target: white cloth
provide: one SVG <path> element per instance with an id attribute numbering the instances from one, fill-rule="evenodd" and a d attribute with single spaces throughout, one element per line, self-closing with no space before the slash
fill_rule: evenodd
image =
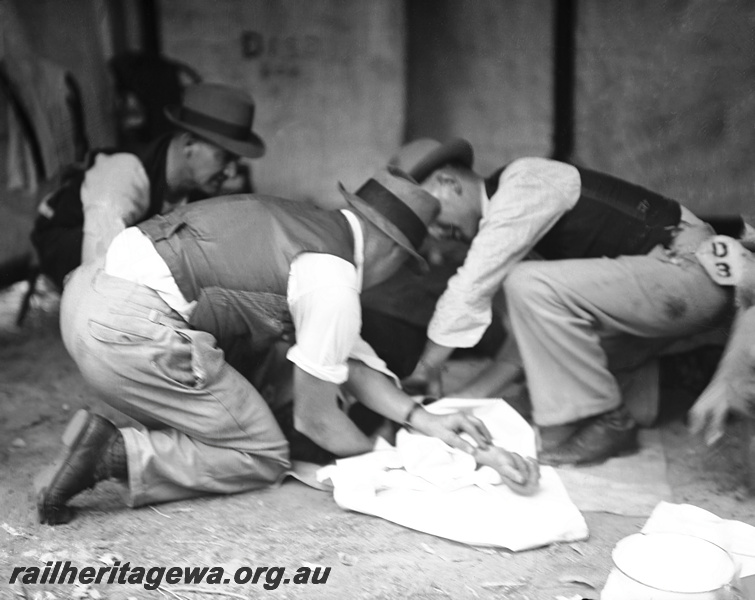
<path id="1" fill-rule="evenodd" d="M 522 158 L 513 162 L 502 172 L 498 189 L 489 200 L 481 189 L 482 217 L 479 230 L 473 241 L 464 263 L 449 281 L 447 288 L 439 300 L 428 328 L 428 337 L 434 342 L 447 347 L 472 347 L 479 341 L 492 319 L 492 300 L 511 268 L 526 256 L 559 219 L 576 205 L 581 192 L 581 180 L 576 168 L 568 164 L 541 158 Z"/>
<path id="2" fill-rule="evenodd" d="M 731 558 L 740 581 L 738 586 L 742 594 L 735 597 L 745 599 L 755 599 L 755 527 L 741 521 L 723 519 L 708 511 L 693 505 L 660 502 L 655 508 L 642 530 L 641 534 L 681 534 L 706 540 L 725 550 Z M 651 597 L 721 597 L 717 593 L 675 594 L 668 592 L 658 592 L 629 578 L 615 566 L 609 574 L 600 597 L 605 600 L 632 598 L 650 598 L 653 590 L 658 594 Z M 677 556 L 668 556 L 669 566 L 668 570 L 678 574 L 678 583 L 689 584 L 689 579 L 684 569 L 686 562 L 678 563 L 681 559 Z M 657 577 L 658 569 L 644 571 Z M 712 565 L 704 573 L 710 576 L 713 572 Z M 645 565 L 637 564 L 640 573 Z"/>
<path id="3" fill-rule="evenodd" d="M 723 548 L 733 556 L 741 570 L 739 574 L 743 577 L 755 575 L 755 527 L 741 521 L 724 519 L 708 511 L 693 505 L 660 502 L 656 507 L 642 529 L 642 533 L 660 532 L 689 534 L 706 540 Z"/>
<path id="4" fill-rule="evenodd" d="M 439 440 L 401 430 L 395 448 L 385 444 L 372 452 L 339 461 L 318 471 L 318 480 L 330 479 L 334 487 L 334 499 L 342 508 L 380 517 L 415 530 L 472 545 L 503 547 L 516 551 L 542 546 L 553 542 L 582 540 L 588 537 L 588 528 L 580 512 L 570 500 L 556 472 L 550 467 L 541 468 L 540 490 L 532 496 L 519 496 L 501 483 L 498 474 L 490 468 L 475 469 L 474 461 L 467 455 L 451 448 Z M 497 446 L 529 456 L 535 456 L 535 436 L 531 428 L 517 412 L 502 400 L 462 400 L 444 399 L 426 407 L 432 412 L 440 413 L 466 406 L 487 425 Z"/>

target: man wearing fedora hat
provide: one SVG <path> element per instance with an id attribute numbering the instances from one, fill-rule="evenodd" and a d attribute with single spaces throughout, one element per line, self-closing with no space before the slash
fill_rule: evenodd
<path id="1" fill-rule="evenodd" d="M 608 175 L 557 161 L 539 158 L 520 158 L 484 178 L 474 171 L 471 144 L 459 138 L 445 144 L 426 138 L 406 145 L 392 161 L 411 173 L 441 204 L 440 217 L 429 229 L 432 235 L 469 241 L 471 250 L 438 302 L 429 325 L 426 347 L 407 385 L 438 387 L 442 366 L 455 348 L 474 345 L 491 320 L 491 298 L 502 289 L 525 374 L 535 422 L 539 427 L 543 447 L 538 459 L 547 464 L 575 464 L 596 462 L 637 449 L 637 419 L 648 425 L 658 408 L 645 402 L 656 397 L 650 366 L 651 360 L 677 339 L 698 333 L 723 322 L 731 310 L 731 295 L 712 281 L 694 254 L 699 245 L 713 234 L 712 228 L 674 200 Z M 517 372 L 511 365 L 499 364 L 503 380 Z M 531 254 L 545 260 L 521 261 Z"/>
<path id="2" fill-rule="evenodd" d="M 165 107 L 165 115 L 176 127 L 175 133 L 162 136 L 138 153 L 106 150 L 92 152 L 85 166 L 70 169 L 59 189 L 43 201 L 32 234 L 42 271 L 61 289 L 66 275 L 79 265 L 102 257 L 112 239 L 123 229 L 157 214 L 165 214 L 186 202 L 244 190 L 238 157 L 259 158 L 265 154 L 265 142 L 252 130 L 255 106 L 251 97 L 241 90 L 220 84 L 202 83 L 187 87 L 181 105 Z"/>
<path id="3" fill-rule="evenodd" d="M 400 390 L 385 365 L 359 336 L 359 291 L 386 279 L 407 259 L 421 269 L 425 260 L 416 252 L 439 208 L 438 202 L 398 170 L 381 170 L 353 195 L 340 188 L 349 208 L 329 211 L 307 204 L 259 195 L 228 196 L 191 204 L 124 230 L 112 241 L 102 268 L 96 264 L 79 266 L 65 287 L 61 305 L 61 327 L 64 343 L 86 379 L 106 396 L 107 402 L 143 426 L 119 428 L 100 416 L 81 410 L 67 426 L 60 460 L 38 478 L 37 510 L 42 523 L 64 523 L 74 515 L 68 499 L 106 478 L 128 483 L 130 505 L 135 506 L 214 493 L 231 493 L 258 488 L 279 480 L 289 467 L 289 447 L 270 407 L 256 389 L 226 362 L 222 348 L 241 339 L 255 350 L 268 348 L 282 338 L 294 341 L 286 356 L 293 364 L 293 423 L 296 430 L 336 456 L 348 456 L 372 450 L 373 444 L 339 408 L 336 398 L 341 384 L 356 399 L 382 415 L 473 454 L 479 463 L 493 466 L 511 488 L 526 494 L 536 487 L 539 475 L 536 463 L 491 446 L 488 431 L 478 419 L 462 413 L 434 416 Z M 470 435 L 475 448 L 460 436 Z"/>

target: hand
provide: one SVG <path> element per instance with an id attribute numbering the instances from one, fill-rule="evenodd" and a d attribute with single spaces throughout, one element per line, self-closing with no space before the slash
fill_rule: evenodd
<path id="1" fill-rule="evenodd" d="M 478 464 L 493 467 L 499 474 L 503 482 L 513 491 L 521 495 L 532 495 L 539 487 L 540 472 L 539 465 L 535 459 L 529 457 L 525 458 L 516 453 L 510 452 L 498 447 L 492 446 L 487 449 L 479 449 L 475 455 Z"/>
<path id="2" fill-rule="evenodd" d="M 729 406 L 724 396 L 712 393 L 704 393 L 695 403 L 689 412 L 689 427 L 691 434 L 695 435 L 702 434 L 707 445 L 714 445 L 723 435 L 729 410 Z"/>
<path id="3" fill-rule="evenodd" d="M 461 437 L 462 432 L 468 434 L 474 441 L 480 449 L 488 449 L 492 441 L 492 436 L 482 421 L 476 417 L 462 412 L 458 412 L 445 415 L 434 415 L 421 408 L 412 415 L 411 426 L 419 432 L 429 436 L 438 438 L 450 446 L 473 455 L 476 449 Z"/>
<path id="4" fill-rule="evenodd" d="M 419 361 L 412 374 L 402 380 L 402 387 L 405 392 L 410 395 L 427 395 L 439 398 L 443 397 L 443 389 L 441 373 L 443 368 L 428 368 L 424 362 Z"/>

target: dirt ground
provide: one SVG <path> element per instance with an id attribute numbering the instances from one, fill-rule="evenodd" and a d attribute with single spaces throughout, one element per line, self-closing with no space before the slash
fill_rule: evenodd
<path id="1" fill-rule="evenodd" d="M 602 513 L 584 513 L 591 534 L 587 541 L 547 547 L 515 554 L 504 550 L 471 547 L 419 533 L 373 517 L 342 511 L 329 494 L 290 480 L 278 488 L 226 497 L 214 497 L 131 510 L 123 506 L 117 484 L 102 485 L 75 500 L 81 514 L 67 526 L 39 526 L 33 508 L 33 476 L 54 458 L 65 424 L 75 410 L 86 405 L 108 414 L 84 382 L 61 344 L 57 321 L 57 296 L 48 293 L 35 296 L 30 314 L 22 328 L 15 327 L 14 320 L 25 283 L 0 293 L 0 599 L 106 598 L 115 600 L 159 598 L 234 598 L 423 599 L 513 599 L 598 598 L 611 566 L 611 549 L 618 540 L 639 530 L 646 519 Z M 326 583 L 314 585 L 283 585 L 267 590 L 261 584 L 177 587 L 163 583 L 159 590 L 148 591 L 137 585 L 96 585 L 86 588 L 63 585 L 8 585 L 13 566 L 39 566 L 55 560 L 69 560 L 77 566 L 103 566 L 115 560 L 143 566 L 222 566 L 229 570 L 242 566 L 284 566 L 290 572 L 302 567 L 331 567 Z M 734 422 L 724 443 L 709 451 L 688 437 L 680 415 L 661 426 L 674 501 L 694 504 L 722 516 L 755 524 L 755 501 L 744 488 L 743 469 L 744 424 Z"/>

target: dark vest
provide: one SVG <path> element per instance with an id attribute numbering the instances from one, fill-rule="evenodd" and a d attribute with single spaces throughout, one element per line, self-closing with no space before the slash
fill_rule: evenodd
<path id="1" fill-rule="evenodd" d="M 288 277 L 292 261 L 304 251 L 332 254 L 353 263 L 353 235 L 346 218 L 338 211 L 323 210 L 312 205 L 259 195 L 234 195 L 187 205 L 166 215 L 158 215 L 138 226 L 153 242 L 157 251 L 167 264 L 181 292 L 188 301 L 198 301 L 189 322 L 194 328 L 212 333 L 221 342 L 247 335 L 253 349 L 265 348 L 281 336 L 294 334 L 287 301 Z"/>
<path id="2" fill-rule="evenodd" d="M 605 174 L 575 166 L 581 178 L 581 193 L 576 205 L 556 222 L 534 248 L 543 258 L 551 260 L 577 258 L 616 257 L 622 255 L 643 255 L 659 244 L 669 244 L 681 216 L 681 208 L 678 202 L 639 186 Z M 484 182 L 489 199 L 498 188 L 500 175 L 506 167 L 497 171 Z"/>

